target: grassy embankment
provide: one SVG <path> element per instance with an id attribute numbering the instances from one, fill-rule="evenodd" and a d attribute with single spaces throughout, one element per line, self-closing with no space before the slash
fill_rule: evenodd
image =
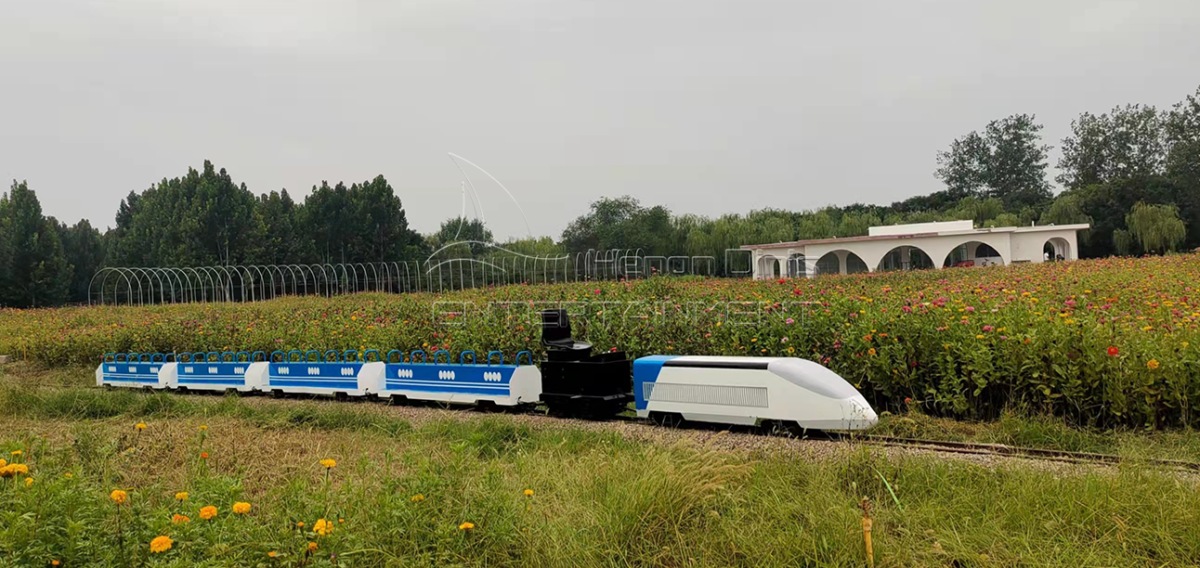
<path id="1" fill-rule="evenodd" d="M 1200 497 L 1194 478 L 1137 465 L 1098 469 L 1046 467 L 1011 460 L 988 466 L 930 456 L 893 456 L 852 444 L 817 461 L 781 452 L 720 451 L 703 445 L 638 443 L 615 433 L 567 427 L 531 427 L 505 415 L 410 423 L 369 404 L 343 404 L 87 389 L 87 370 L 43 372 L 20 365 L 6 369 L 0 381 L 0 452 L 29 466 L 29 473 L 0 481 L 0 565 L 44 566 L 56 559 L 64 566 L 204 565 L 231 566 L 594 566 L 864 566 L 859 500 L 866 495 L 875 503 L 874 541 L 877 566 L 1186 566 L 1200 561 Z M 1039 430 L 1072 449 L 1121 449 L 1141 438 L 1164 450 L 1195 448 L 1191 434 L 1094 433 L 1015 417 L 972 428 L 913 416 L 892 420 L 890 428 L 939 428 L 964 438 L 1028 436 Z M 149 542 L 162 535 L 173 539 L 170 550 L 152 554 Z M 334 523 L 330 534 L 313 533 L 318 518 Z M 109 498 L 114 488 L 127 491 L 127 501 L 119 506 Z M 245 516 L 231 512 L 238 501 L 251 504 Z M 204 506 L 217 507 L 216 518 L 201 519 Z M 328 471 L 319 460 L 337 460 Z"/>

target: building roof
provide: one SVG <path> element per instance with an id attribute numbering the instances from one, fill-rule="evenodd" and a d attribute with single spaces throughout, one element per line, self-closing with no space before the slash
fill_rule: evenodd
<path id="1" fill-rule="evenodd" d="M 1069 230 L 1085 230 L 1091 227 L 1087 224 L 1070 224 L 1068 225 L 1053 225 L 1022 227 L 1000 227 L 964 230 L 958 230 L 874 235 L 837 238 L 814 239 L 785 242 L 762 244 L 742 245 L 741 249 L 753 250 L 762 249 L 795 248 L 811 245 L 860 242 L 865 241 L 879 241 L 978 234 L 1024 232 L 1039 232 Z M 928 228 L 930 224 L 915 224 L 911 227 Z M 904 225 L 890 226 L 892 231 L 904 227 Z"/>

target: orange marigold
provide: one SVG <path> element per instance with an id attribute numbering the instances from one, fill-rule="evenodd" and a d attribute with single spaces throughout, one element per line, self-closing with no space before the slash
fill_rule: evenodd
<path id="1" fill-rule="evenodd" d="M 236 502 L 232 507 L 232 512 L 240 515 L 244 515 L 250 512 L 251 508 L 251 504 L 244 502 Z"/>
<path id="2" fill-rule="evenodd" d="M 161 553 L 168 550 L 172 547 L 173 541 L 167 536 L 159 536 L 150 541 L 150 549 L 152 553 Z"/>
<path id="3" fill-rule="evenodd" d="M 116 489 L 111 492 L 109 496 L 111 500 L 119 505 L 125 503 L 128 497 L 126 492 L 122 490 Z"/>
<path id="4" fill-rule="evenodd" d="M 209 520 L 218 515 L 218 509 L 214 506 L 206 506 L 201 508 L 199 513 L 201 518 L 205 520 Z"/>

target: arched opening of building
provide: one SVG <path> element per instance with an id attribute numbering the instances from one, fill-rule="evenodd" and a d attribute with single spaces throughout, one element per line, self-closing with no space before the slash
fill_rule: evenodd
<path id="1" fill-rule="evenodd" d="M 788 258 L 787 265 L 787 274 L 789 278 L 803 278 L 807 276 L 807 270 L 805 257 L 801 254 L 793 254 Z"/>
<path id="2" fill-rule="evenodd" d="M 1048 240 L 1043 247 L 1043 261 L 1058 261 L 1070 259 L 1070 244 L 1063 238 L 1056 237 Z"/>
<path id="3" fill-rule="evenodd" d="M 844 250 L 839 250 L 827 253 L 818 260 L 815 266 L 815 275 L 840 274 L 853 274 L 857 273 L 868 272 L 868 268 L 865 262 L 856 254 L 852 252 Z"/>
<path id="4" fill-rule="evenodd" d="M 781 272 L 779 259 L 771 255 L 765 255 L 759 258 L 759 273 L 761 278 L 768 279 L 774 279 L 779 277 Z"/>
<path id="5" fill-rule="evenodd" d="M 973 241 L 961 245 L 952 250 L 947 256 L 942 267 L 983 266 L 1004 265 L 1005 261 L 998 252 L 989 244 Z"/>
<path id="6" fill-rule="evenodd" d="M 877 268 L 878 271 L 910 270 L 928 269 L 936 267 L 931 258 L 921 249 L 913 246 L 903 245 L 894 248 L 883 256 Z"/>

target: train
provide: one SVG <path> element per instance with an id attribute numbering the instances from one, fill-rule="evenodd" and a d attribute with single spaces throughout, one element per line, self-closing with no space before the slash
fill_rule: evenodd
<path id="1" fill-rule="evenodd" d="M 622 350 L 596 351 L 591 344 L 574 339 L 567 310 L 555 309 L 541 312 L 544 358 L 536 364 L 531 351 L 521 351 L 507 363 L 503 352 L 493 350 L 477 360 L 475 351 L 460 352 L 455 362 L 448 351 L 381 352 L 372 350 L 198 352 L 162 354 L 105 353 L 95 373 L 97 386 L 250 393 L 329 395 L 340 398 L 371 397 L 397 402 L 428 401 L 484 407 L 530 408 L 542 405 L 553 416 L 606 419 L 633 410 L 636 416 L 664 426 L 678 426 L 690 422 L 754 426 L 767 424 L 802 430 L 858 430 L 872 427 L 879 419 L 867 400 L 846 380 L 821 364 L 797 357 L 743 357 L 652 355 L 630 361 Z"/>

